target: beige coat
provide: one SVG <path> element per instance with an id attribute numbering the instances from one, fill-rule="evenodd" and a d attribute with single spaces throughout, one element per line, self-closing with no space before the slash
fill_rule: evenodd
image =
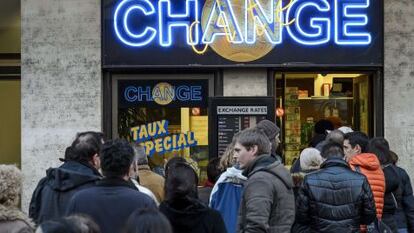
<path id="1" fill-rule="evenodd" d="M 151 190 L 156 197 L 159 203 L 161 203 L 164 199 L 164 185 L 165 179 L 161 176 L 151 171 L 149 166 L 147 165 L 139 165 L 138 169 L 138 173 L 140 184 L 141 185 Z"/>

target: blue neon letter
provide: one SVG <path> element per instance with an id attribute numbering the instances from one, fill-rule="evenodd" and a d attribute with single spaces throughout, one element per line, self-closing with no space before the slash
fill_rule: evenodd
<path id="1" fill-rule="evenodd" d="M 159 0 L 159 13 L 158 17 L 159 29 L 159 41 L 162 46 L 166 47 L 171 46 L 172 42 L 172 29 L 178 27 L 185 27 L 186 31 L 185 37 L 188 45 L 194 45 L 198 44 L 199 36 L 199 26 L 194 27 L 192 31 L 194 35 L 192 43 L 190 40 L 190 29 L 191 24 L 195 21 L 199 21 L 198 12 L 198 0 L 186 0 L 185 13 L 172 13 L 171 4 L 170 0 Z"/>
<path id="2" fill-rule="evenodd" d="M 329 13 L 331 9 L 329 2 L 326 0 L 311 0 L 307 1 L 297 1 L 287 10 L 286 15 L 288 20 L 290 19 L 297 18 L 294 24 L 287 27 L 287 30 L 292 39 L 301 44 L 306 45 L 319 45 L 323 44 L 328 43 L 331 37 L 330 33 L 331 29 L 331 22 L 330 18 Z M 303 20 L 303 18 L 309 18 L 310 22 Z M 316 9 L 318 11 L 313 11 Z"/>
<path id="3" fill-rule="evenodd" d="M 137 93 L 138 91 L 136 87 L 132 86 L 128 86 L 125 90 L 124 92 L 124 96 L 125 100 L 129 101 L 127 102 L 132 102 L 137 101 L 138 97 L 137 98 Z M 131 94 L 132 91 L 132 96 Z"/>
<path id="4" fill-rule="evenodd" d="M 277 44 L 281 43 L 282 28 L 279 22 L 282 22 L 281 16 L 282 16 L 281 10 L 277 16 L 276 14 L 276 7 L 280 4 L 275 4 L 275 2 L 280 2 L 276 0 L 267 1 L 264 9 L 262 5 L 258 0 L 245 0 L 245 8 L 247 9 L 245 12 L 245 36 L 247 44 L 255 44 L 257 36 L 257 32 L 256 28 L 258 22 L 261 26 L 269 42 L 273 44 Z"/>
<path id="5" fill-rule="evenodd" d="M 204 28 L 205 28 L 204 34 L 202 40 L 203 44 L 212 44 L 216 36 L 225 36 L 230 39 L 231 43 L 238 44 L 243 43 L 243 37 L 233 10 L 232 6 L 228 0 L 219 0 L 221 1 L 216 1 L 211 9 L 207 23 Z"/>
<path id="6" fill-rule="evenodd" d="M 366 9 L 370 6 L 369 0 L 335 0 L 335 43 L 339 45 L 367 45 L 371 43 L 371 34 L 365 30 L 364 31 L 365 27 L 368 23 L 368 19 Z M 358 11 L 361 14 L 357 14 Z"/>
<path id="7" fill-rule="evenodd" d="M 144 31 L 138 34 L 130 31 L 129 24 L 129 18 L 130 14 L 135 13 L 141 13 L 147 16 L 151 15 L 155 13 L 154 7 L 149 0 L 123 0 L 117 5 L 114 15 L 114 20 L 113 22 L 115 33 L 119 40 L 125 44 L 130 46 L 137 47 L 141 47 L 146 45 L 152 41 L 156 35 L 156 30 L 152 27 L 145 27 Z"/>

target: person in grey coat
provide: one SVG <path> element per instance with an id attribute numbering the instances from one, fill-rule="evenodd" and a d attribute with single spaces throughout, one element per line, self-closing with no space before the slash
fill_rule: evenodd
<path id="1" fill-rule="evenodd" d="M 243 173 L 248 179 L 245 184 L 245 187 L 239 211 L 237 233 L 247 233 L 266 232 L 270 233 L 283 232 L 290 232 L 292 226 L 295 218 L 295 203 L 294 199 L 292 178 L 286 168 L 278 161 L 274 157 L 270 156 L 271 146 L 269 139 L 265 136 L 263 132 L 257 129 L 246 129 L 239 134 L 234 149 L 236 154 L 235 156 L 244 172 Z"/>
<path id="2" fill-rule="evenodd" d="M 6 165 L 0 164 L 0 233 L 34 233 L 34 225 L 29 217 L 28 217 L 18 208 L 19 204 L 20 196 L 22 185 L 22 173 L 16 166 L 12 165 Z"/>

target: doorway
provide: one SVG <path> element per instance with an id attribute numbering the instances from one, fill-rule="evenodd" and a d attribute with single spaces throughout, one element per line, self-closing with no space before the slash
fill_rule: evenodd
<path id="1" fill-rule="evenodd" d="M 282 143 L 279 149 L 284 156 L 285 164 L 289 166 L 298 158 L 301 150 L 312 145 L 316 131 L 320 128 L 315 126 L 318 122 L 329 121 L 334 130 L 343 126 L 351 127 L 354 131 L 361 131 L 371 136 L 374 134 L 374 121 L 373 88 L 374 74 L 367 72 L 348 72 L 344 73 L 334 72 L 281 72 L 275 73 L 276 107 L 277 105 L 276 118 L 278 124 L 282 130 L 281 135 Z"/>

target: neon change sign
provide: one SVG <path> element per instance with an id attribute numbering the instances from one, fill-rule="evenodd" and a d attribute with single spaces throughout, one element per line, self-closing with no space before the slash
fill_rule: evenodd
<path id="1" fill-rule="evenodd" d="M 178 30 L 186 31 L 184 36 L 187 46 L 211 45 L 219 38 L 225 37 L 230 44 L 244 44 L 248 45 L 256 43 L 256 39 L 261 35 L 266 38 L 266 42 L 276 46 L 283 43 L 288 38 L 298 44 L 306 46 L 315 46 L 333 43 L 339 46 L 369 46 L 372 41 L 372 36 L 367 26 L 369 21 L 368 14 L 371 0 L 294 0 L 285 3 L 280 0 L 214 0 L 210 7 L 202 11 L 204 0 L 183 0 L 179 3 L 184 5 L 179 7 L 169 0 L 152 1 L 148 0 L 121 0 L 116 3 L 113 14 L 113 29 L 117 38 L 125 45 L 136 48 L 150 46 L 170 47 L 174 44 L 173 31 Z M 242 13 L 236 14 L 236 1 L 239 11 L 242 6 Z"/>

